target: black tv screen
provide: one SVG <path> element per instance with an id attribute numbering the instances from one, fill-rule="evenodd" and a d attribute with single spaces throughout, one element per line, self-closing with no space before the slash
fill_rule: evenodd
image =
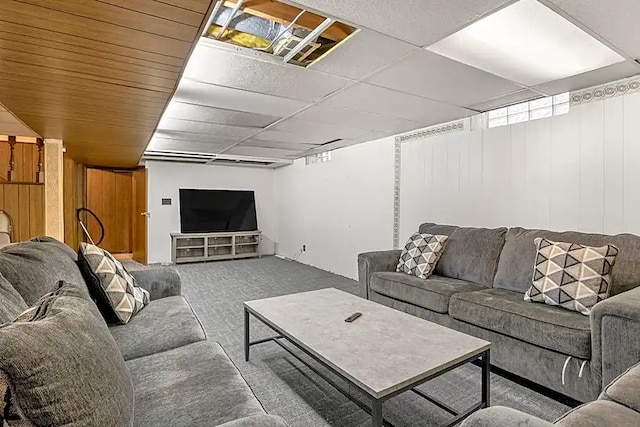
<path id="1" fill-rule="evenodd" d="M 180 189 L 179 193 L 181 233 L 229 232 L 242 231 L 257 231 L 257 222 L 254 191 L 214 190 L 187 189 Z"/>

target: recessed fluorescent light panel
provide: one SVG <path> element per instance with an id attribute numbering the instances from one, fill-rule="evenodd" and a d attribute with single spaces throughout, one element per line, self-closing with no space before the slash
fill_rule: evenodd
<path id="1" fill-rule="evenodd" d="M 527 86 L 532 86 L 572 76 L 624 61 L 624 58 L 555 12 L 535 0 L 520 0 L 520 1 L 470 25 L 462 30 L 428 47 L 430 51 Z"/>

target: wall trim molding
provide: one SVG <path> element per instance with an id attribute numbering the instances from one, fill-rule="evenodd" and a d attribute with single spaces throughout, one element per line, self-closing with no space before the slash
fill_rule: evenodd
<path id="1" fill-rule="evenodd" d="M 432 126 L 404 134 L 395 136 L 394 159 L 394 179 L 393 202 L 393 245 L 394 249 L 399 249 L 400 245 L 400 203 L 401 181 L 401 162 L 402 152 L 401 146 L 403 143 L 461 131 L 465 129 L 466 118 L 454 121 Z"/>
<path id="2" fill-rule="evenodd" d="M 464 130 L 465 126 L 465 119 L 462 119 L 421 129 L 416 131 L 396 136 L 396 141 L 407 142 L 422 138 L 427 138 Z"/>
<path id="3" fill-rule="evenodd" d="M 400 243 L 399 244 L 400 225 L 400 201 L 401 179 L 401 146 L 402 142 L 399 137 L 396 137 L 394 151 L 394 179 L 393 202 L 393 248 L 398 250 Z"/>
<path id="4" fill-rule="evenodd" d="M 570 101 L 570 105 L 578 105 L 624 95 L 631 93 L 640 91 L 640 75 L 636 76 L 577 91 L 571 92 Z"/>

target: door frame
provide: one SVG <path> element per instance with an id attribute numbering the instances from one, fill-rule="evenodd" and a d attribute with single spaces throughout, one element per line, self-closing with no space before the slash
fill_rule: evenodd
<path id="1" fill-rule="evenodd" d="M 147 195 L 148 188 L 147 183 L 147 170 L 144 166 L 133 171 L 132 187 L 132 196 L 133 200 L 132 207 L 132 259 L 142 264 L 147 265 L 148 261 L 148 216 L 149 218 Z"/>

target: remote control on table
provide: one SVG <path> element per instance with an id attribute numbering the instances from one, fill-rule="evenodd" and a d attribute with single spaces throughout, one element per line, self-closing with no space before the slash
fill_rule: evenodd
<path id="1" fill-rule="evenodd" d="M 361 316 L 362 316 L 362 313 L 358 312 L 354 313 L 345 319 L 345 322 L 351 323 L 352 322 Z"/>

